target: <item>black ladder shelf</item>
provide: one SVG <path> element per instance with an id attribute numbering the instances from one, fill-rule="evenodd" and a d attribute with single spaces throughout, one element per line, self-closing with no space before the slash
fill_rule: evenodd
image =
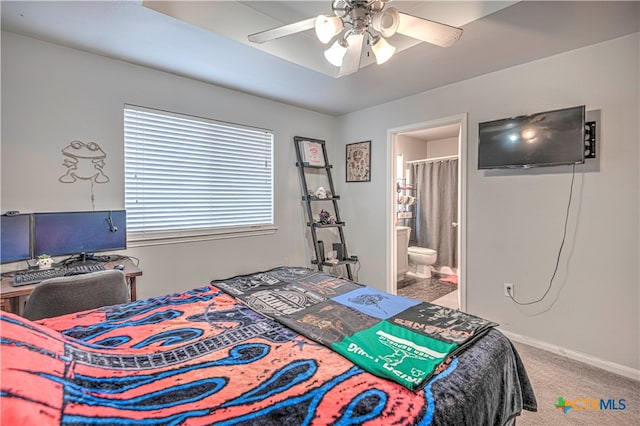
<path id="1" fill-rule="evenodd" d="M 338 201 L 340 197 L 336 195 L 331 172 L 333 166 L 329 163 L 325 145 L 325 141 L 316 139 L 295 136 L 294 141 L 297 161 L 296 165 L 298 169 L 301 183 L 302 199 L 304 203 L 307 217 L 307 225 L 310 229 L 316 258 L 310 262 L 316 265 L 321 272 L 324 267 L 332 267 L 338 265 L 344 265 L 349 279 L 353 280 L 351 265 L 357 262 L 357 258 L 348 254 L 343 228 L 345 224 L 341 219 L 339 211 Z M 337 229 L 342 251 L 342 258 L 330 261 L 325 258 L 325 250 L 323 241 L 318 239 L 318 231 L 324 228 Z M 315 190 L 307 185 L 307 172 L 326 173 L 326 181 L 328 186 L 326 198 L 321 198 L 315 195 Z M 328 203 L 332 204 L 334 216 L 334 223 L 322 223 L 314 220 L 312 204 L 317 203 Z M 326 250 L 333 250 L 330 246 Z"/>

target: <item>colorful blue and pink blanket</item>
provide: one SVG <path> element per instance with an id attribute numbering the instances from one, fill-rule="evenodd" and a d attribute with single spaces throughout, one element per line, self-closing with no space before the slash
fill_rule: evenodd
<path id="1" fill-rule="evenodd" d="M 536 410 L 535 398 L 522 363 L 511 343 L 485 320 L 469 318 L 367 289 L 357 284 L 303 268 L 277 268 L 270 271 L 220 281 L 191 291 L 32 322 L 12 314 L 0 314 L 0 423 L 10 425 L 339 425 L 385 425 L 506 424 L 523 409 Z M 230 292 L 241 292 L 240 301 L 220 289 Z M 436 316 L 436 322 L 425 323 L 424 316 Z M 297 330 L 310 334 L 312 338 L 303 337 Z"/>

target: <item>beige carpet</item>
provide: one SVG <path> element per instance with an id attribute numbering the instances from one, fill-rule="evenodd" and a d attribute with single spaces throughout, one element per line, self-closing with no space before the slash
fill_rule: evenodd
<path id="1" fill-rule="evenodd" d="M 640 426 L 640 382 L 543 350 L 522 343 L 514 342 L 526 368 L 537 398 L 538 411 L 534 413 L 525 411 L 516 420 L 516 426 L 552 426 L 575 425 L 614 426 L 631 425 Z M 434 301 L 433 297 L 449 290 L 439 286 L 434 280 L 399 283 L 398 294 L 426 301 Z M 615 408 L 621 408 L 620 400 L 624 399 L 625 409 L 611 410 L 583 410 L 569 409 L 566 414 L 555 406 L 561 396 L 566 401 L 572 402 L 578 399 L 595 399 L 599 403 L 601 399 L 616 401 Z M 444 295 L 439 301 L 446 300 Z M 454 301 L 457 306 L 457 296 Z"/>
<path id="2" fill-rule="evenodd" d="M 524 344 L 514 342 L 526 368 L 537 398 L 538 413 L 525 412 L 515 421 L 518 426 L 527 425 L 597 425 L 601 426 L 640 425 L 640 382 L 608 372 L 604 370 Z M 625 410 L 582 410 L 570 409 L 566 414 L 554 406 L 562 396 L 566 402 L 582 398 L 600 400 L 616 400 L 616 408 L 622 408 L 618 401 L 624 398 Z"/>

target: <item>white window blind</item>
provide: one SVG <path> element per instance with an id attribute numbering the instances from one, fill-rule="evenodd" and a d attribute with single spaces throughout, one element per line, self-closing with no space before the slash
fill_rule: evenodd
<path id="1" fill-rule="evenodd" d="M 133 241 L 209 235 L 247 231 L 273 226 L 273 135 L 271 131 L 128 105 L 124 105 L 125 201 L 129 239 Z"/>

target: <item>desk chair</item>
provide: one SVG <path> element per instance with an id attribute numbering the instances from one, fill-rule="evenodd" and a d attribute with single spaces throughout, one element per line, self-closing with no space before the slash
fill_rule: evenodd
<path id="1" fill-rule="evenodd" d="M 26 304 L 23 316 L 30 320 L 36 320 L 112 305 L 129 302 L 128 288 L 124 273 L 119 270 L 106 270 L 81 275 L 67 276 L 45 280 L 35 287 Z"/>

